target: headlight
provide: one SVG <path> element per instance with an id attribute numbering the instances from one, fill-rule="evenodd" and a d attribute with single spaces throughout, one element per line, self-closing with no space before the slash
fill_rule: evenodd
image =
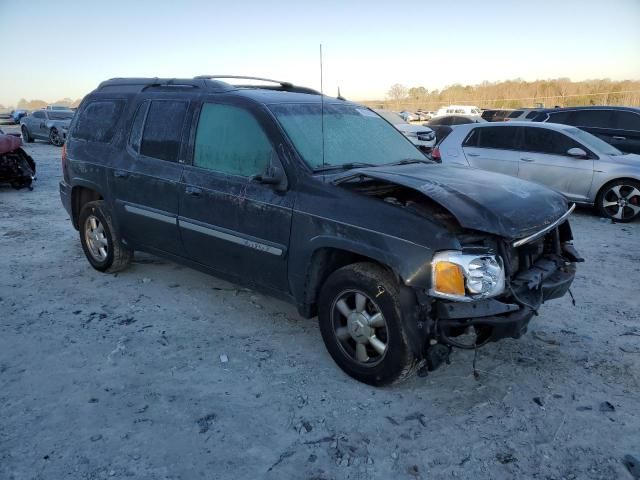
<path id="1" fill-rule="evenodd" d="M 501 257 L 490 254 L 468 254 L 457 251 L 446 251 L 435 254 L 432 263 L 432 287 L 429 293 L 435 297 L 464 301 L 468 301 L 496 296 L 502 293 L 505 287 L 505 278 L 503 265 Z"/>

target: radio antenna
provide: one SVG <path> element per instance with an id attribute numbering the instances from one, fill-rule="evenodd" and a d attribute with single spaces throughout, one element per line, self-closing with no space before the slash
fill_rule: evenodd
<path id="1" fill-rule="evenodd" d="M 320 44 L 319 52 L 320 66 L 320 79 L 321 101 L 321 141 L 322 163 L 322 167 L 325 168 L 325 152 L 324 129 L 324 104 L 323 81 L 323 65 L 322 44 Z"/>

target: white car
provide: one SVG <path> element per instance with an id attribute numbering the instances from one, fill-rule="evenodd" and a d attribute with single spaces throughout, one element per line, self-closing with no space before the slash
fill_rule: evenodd
<path id="1" fill-rule="evenodd" d="M 398 130 L 402 133 L 415 145 L 424 150 L 430 151 L 434 146 L 436 142 L 436 136 L 434 132 L 431 128 L 424 126 L 411 124 L 406 121 L 399 115 L 390 111 L 378 109 L 374 109 L 375 112 L 394 126 Z"/>
<path id="2" fill-rule="evenodd" d="M 448 105 L 450 106 L 440 108 L 436 113 L 435 117 L 443 116 L 448 115 L 470 115 L 472 116 L 481 115 L 482 111 L 479 107 L 470 105 Z"/>
<path id="3" fill-rule="evenodd" d="M 616 221 L 627 222 L 640 217 L 640 155 L 624 153 L 595 136 L 573 126 L 549 123 L 513 121 L 509 122 L 470 124 L 456 126 L 452 131 L 432 152 L 432 157 L 444 164 L 459 164 L 509 175 L 541 184 L 558 191 L 573 202 L 595 206 L 602 215 Z"/>

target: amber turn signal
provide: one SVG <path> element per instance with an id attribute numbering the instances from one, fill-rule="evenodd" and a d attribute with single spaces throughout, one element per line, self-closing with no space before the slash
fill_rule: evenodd
<path id="1" fill-rule="evenodd" d="M 460 267 L 453 263 L 446 261 L 439 261 L 434 266 L 433 272 L 434 276 L 433 282 L 434 288 L 438 293 L 451 295 L 464 296 L 465 294 L 464 276 Z"/>

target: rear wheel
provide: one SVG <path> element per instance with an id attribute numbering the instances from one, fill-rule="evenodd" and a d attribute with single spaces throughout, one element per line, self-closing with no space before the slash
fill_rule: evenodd
<path id="1" fill-rule="evenodd" d="M 640 182 L 632 180 L 616 180 L 606 185 L 601 190 L 596 200 L 596 204 L 601 214 L 606 217 L 619 222 L 629 222 L 640 216 Z"/>
<path id="2" fill-rule="evenodd" d="M 82 247 L 89 262 L 95 269 L 104 272 L 115 272 L 126 268 L 132 259 L 133 251 L 123 245 L 111 219 L 111 215 L 104 201 L 100 200 L 86 203 L 80 213 L 78 223 Z"/>
<path id="3" fill-rule="evenodd" d="M 32 143 L 34 140 L 32 136 L 30 134 L 27 127 L 24 124 L 21 128 L 22 137 L 25 143 Z"/>
<path id="4" fill-rule="evenodd" d="M 49 135 L 49 139 L 50 143 L 54 145 L 59 147 L 63 145 L 64 141 L 56 128 L 51 128 Z"/>
<path id="5" fill-rule="evenodd" d="M 330 276 L 322 287 L 319 298 L 319 323 L 325 346 L 336 363 L 348 374 L 359 381 L 373 385 L 383 385 L 407 379 L 417 370 L 418 364 L 408 344 L 400 312 L 398 286 L 394 276 L 381 267 L 371 263 L 358 263 L 338 269 Z"/>

